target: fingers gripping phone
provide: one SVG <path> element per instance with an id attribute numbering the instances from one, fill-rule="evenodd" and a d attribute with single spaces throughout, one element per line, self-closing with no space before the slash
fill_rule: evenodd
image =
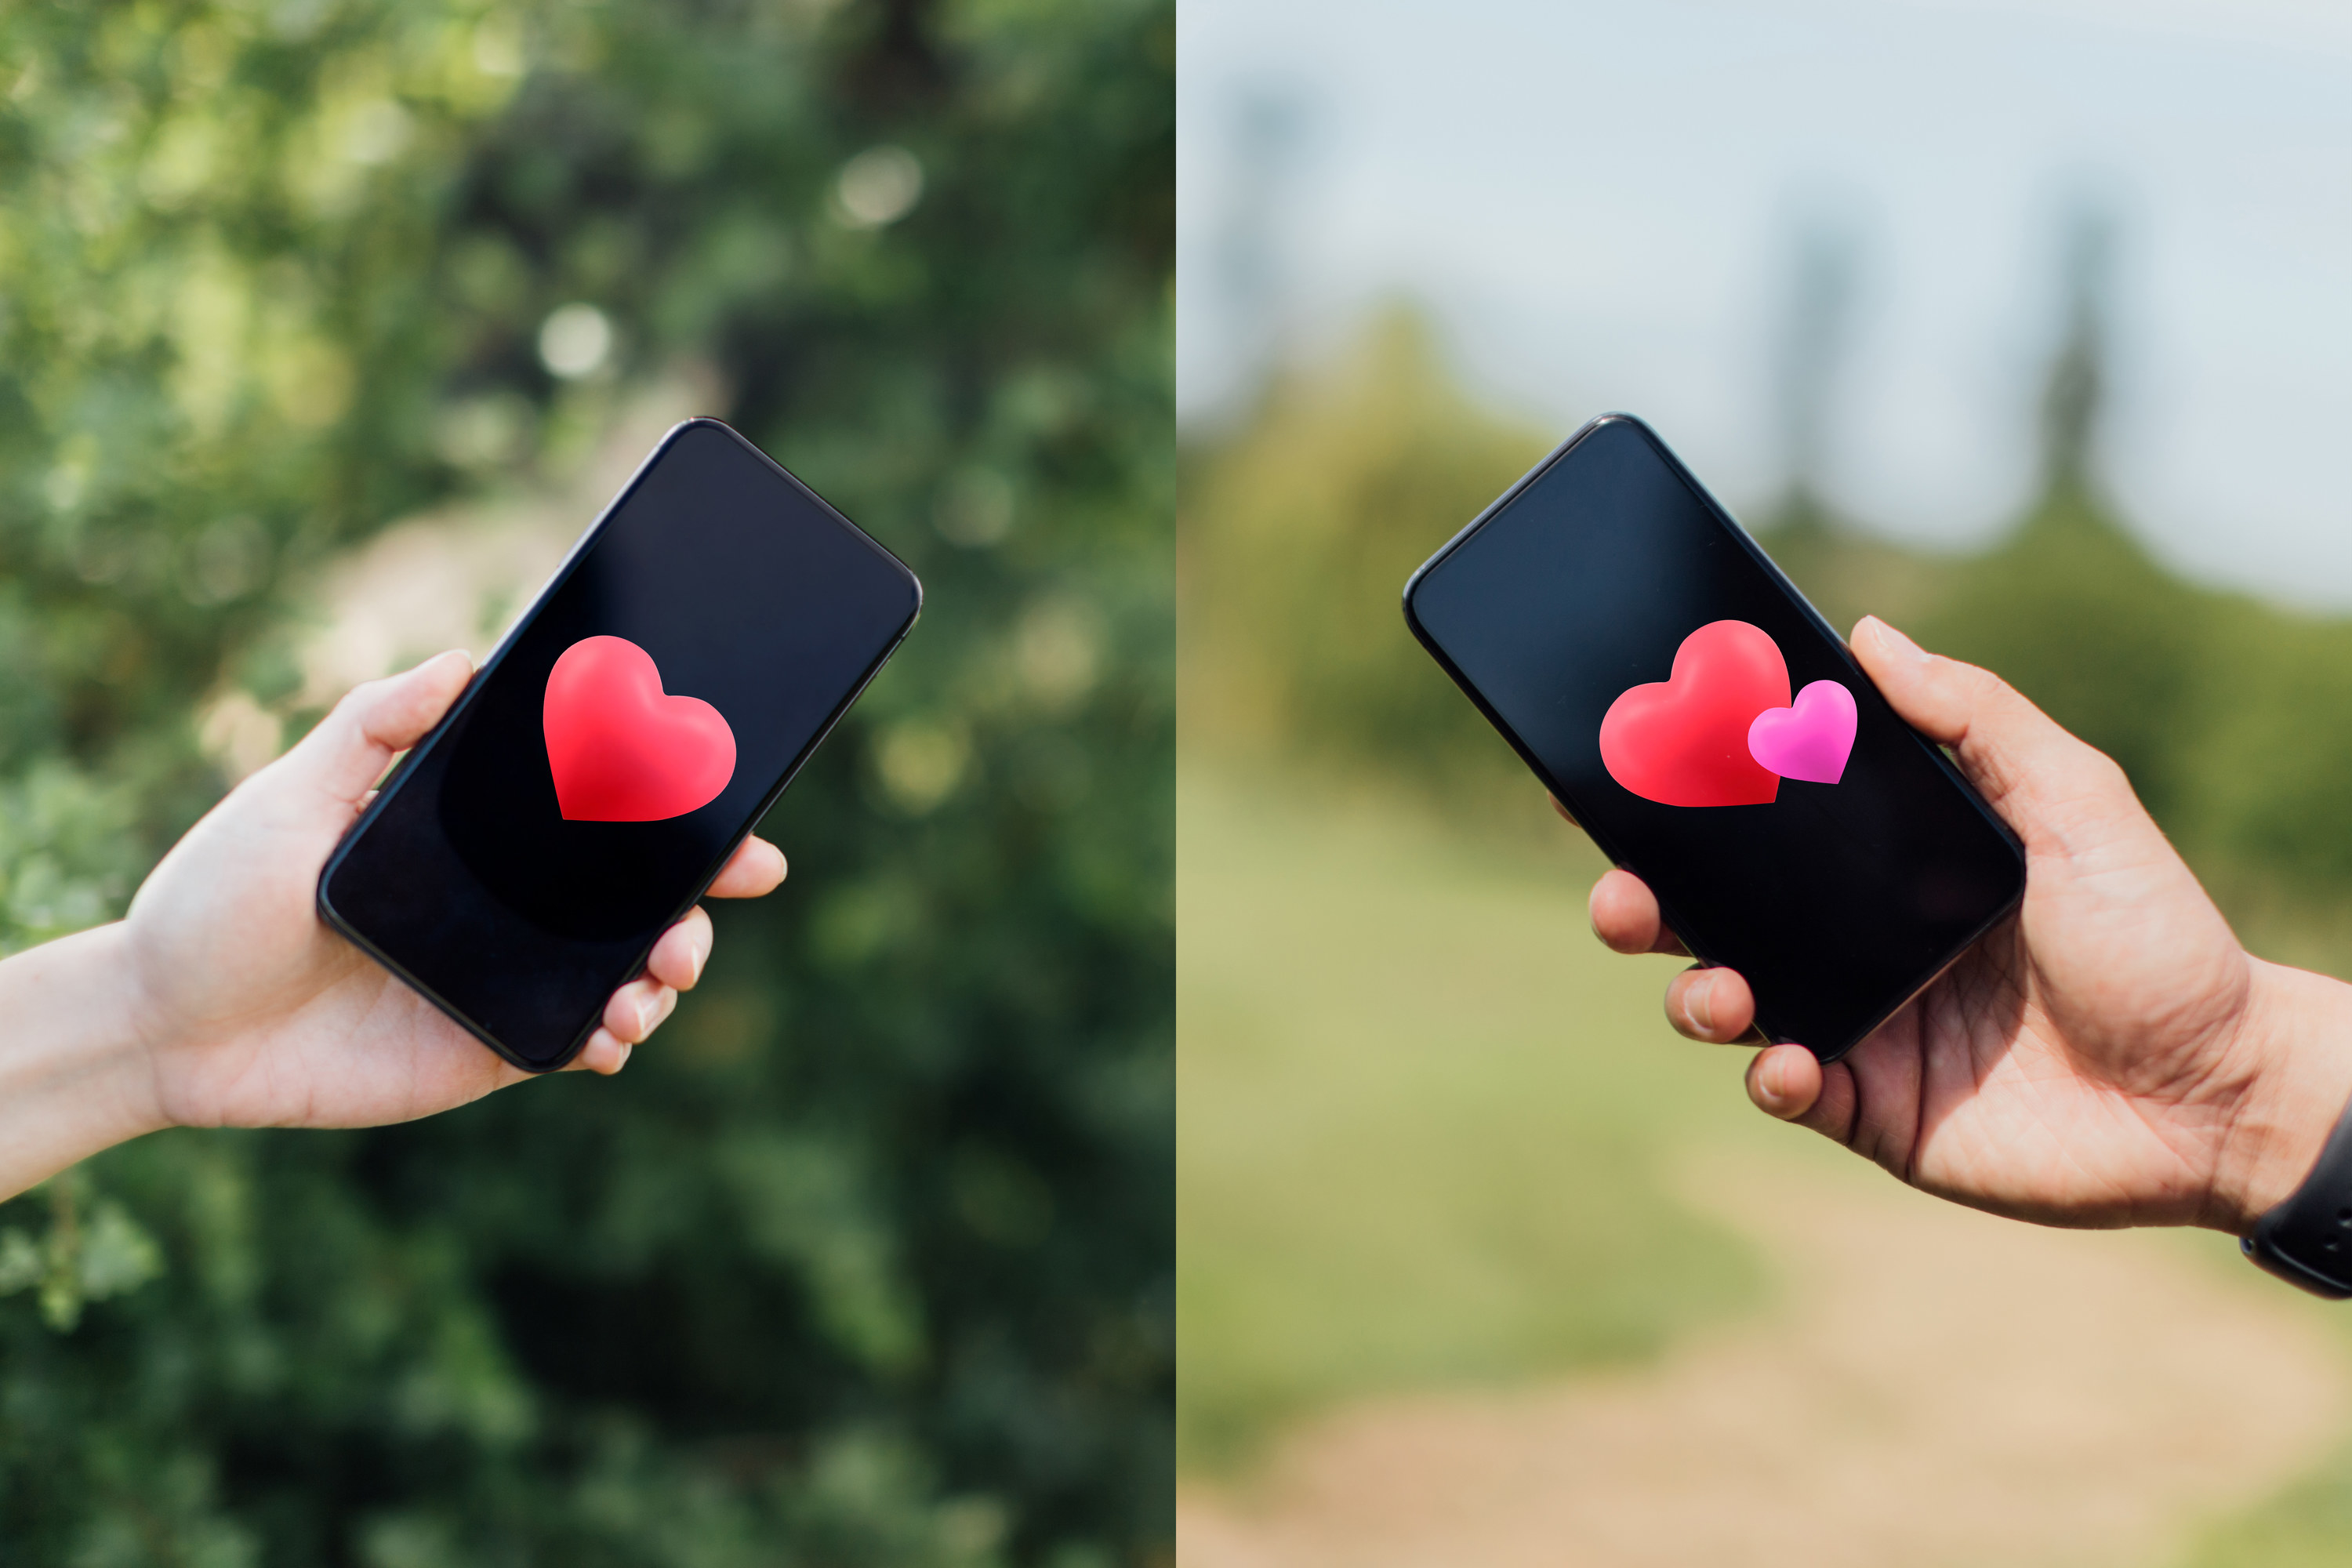
<path id="1" fill-rule="evenodd" d="M 2025 870 L 2020 844 L 1940 750 L 1897 717 L 1819 614 L 1643 423 L 1617 414 L 1587 425 L 1422 566 L 1403 592 L 1409 627 L 1608 856 L 1650 885 L 1668 922 L 1701 962 L 1735 968 L 1751 984 L 1759 1031 L 1834 1061 L 1918 993 L 2021 899 Z"/>
<path id="2" fill-rule="evenodd" d="M 588 531 L 441 722 L 412 750 L 330 858 L 319 883 L 319 910 L 328 922 L 509 1061 L 535 1072 L 562 1067 L 586 1044 L 613 990 L 640 973 L 661 932 L 685 914 L 915 623 L 922 591 L 911 570 L 724 424 L 698 418 L 674 428 Z"/>

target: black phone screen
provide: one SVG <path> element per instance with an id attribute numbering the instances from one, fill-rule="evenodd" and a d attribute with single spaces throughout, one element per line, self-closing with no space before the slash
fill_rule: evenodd
<path id="1" fill-rule="evenodd" d="M 1405 590 L 1410 626 L 1613 861 L 1644 879 L 1695 956 L 1738 970 L 1752 984 L 1760 1030 L 1833 1060 L 1876 1026 L 2016 904 L 2025 871 L 2015 839 L 1937 748 L 1901 721 L 1819 615 L 1643 424 L 1613 415 L 1587 426 L 1421 568 Z"/>
<path id="2" fill-rule="evenodd" d="M 610 992 L 637 973 L 659 934 L 690 905 L 912 625 L 921 595 L 911 571 L 725 425 L 698 419 L 670 433 L 437 727 L 418 744 L 330 860 L 320 883 L 320 911 L 332 924 L 508 1058 L 537 1071 L 563 1065 L 593 1032 Z"/>

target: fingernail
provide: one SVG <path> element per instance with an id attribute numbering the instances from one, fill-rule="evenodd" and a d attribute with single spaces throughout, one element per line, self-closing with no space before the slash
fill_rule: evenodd
<path id="1" fill-rule="evenodd" d="M 1929 656 L 1906 635 L 1883 620 L 1873 616 L 1878 637 L 1886 651 L 1902 655 L 1916 662 L 1925 662 Z"/>
<path id="2" fill-rule="evenodd" d="M 656 1021 L 656 1006 L 649 998 L 639 1002 L 636 1005 L 636 1016 L 637 1031 L 641 1036 L 650 1032 Z"/>
<path id="3" fill-rule="evenodd" d="M 690 980 L 698 982 L 708 958 L 708 951 L 697 944 L 690 947 L 691 963 L 690 967 Z"/>
<path id="4" fill-rule="evenodd" d="M 1778 1119 L 1788 1120 L 1792 1102 L 1786 1077 L 1787 1070 L 1778 1057 L 1768 1051 L 1758 1064 L 1751 1079 L 1751 1097 L 1760 1109 Z"/>
<path id="5" fill-rule="evenodd" d="M 1685 992 L 1685 1005 L 1686 1016 L 1697 1031 L 1704 1034 L 1714 1033 L 1711 1006 L 1712 980 L 1704 977 L 1692 983 Z"/>

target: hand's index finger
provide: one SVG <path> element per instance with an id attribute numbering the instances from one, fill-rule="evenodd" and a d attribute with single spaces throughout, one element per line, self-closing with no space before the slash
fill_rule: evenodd
<path id="1" fill-rule="evenodd" d="M 1621 868 L 1605 873 L 1594 886 L 1590 900 L 1591 921 L 1596 935 L 1613 951 L 1628 954 L 1657 953 L 1690 957 L 1677 935 L 1664 924 L 1655 896 L 1639 878 Z"/>
<path id="2" fill-rule="evenodd" d="M 773 845 L 755 836 L 746 838 L 708 889 L 707 896 L 718 898 L 754 898 L 773 891 L 785 879 L 788 868 L 784 855 Z"/>
<path id="3" fill-rule="evenodd" d="M 1633 874 L 1621 871 L 1610 874 L 1632 878 L 1649 904 L 1645 914 L 1637 906 L 1629 911 L 1634 922 L 1649 931 L 1643 936 L 1631 926 L 1602 925 L 1601 886 L 1595 885 L 1592 916 L 1595 931 L 1615 951 L 1630 953 L 1653 953 L 1685 957 L 1692 956 L 1677 934 L 1664 924 L 1653 897 Z M 1553 808 L 1563 820 L 1581 830 L 1581 824 L 1557 796 L 1547 796 Z M 1621 928 L 1627 933 L 1622 942 L 1613 932 Z"/>

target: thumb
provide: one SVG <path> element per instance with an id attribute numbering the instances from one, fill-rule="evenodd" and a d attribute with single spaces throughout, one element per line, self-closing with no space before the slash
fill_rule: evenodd
<path id="1" fill-rule="evenodd" d="M 355 687 L 283 760 L 289 771 L 338 801 L 356 802 L 382 773 L 396 753 L 415 744 L 445 714 L 473 676 L 472 659 L 465 651 L 451 649 L 404 672 Z"/>
<path id="2" fill-rule="evenodd" d="M 1897 714 L 1930 739 L 1951 749 L 1963 773 L 2011 826 L 2028 837 L 2061 802 L 2118 795 L 2138 806 L 2122 770 L 2103 753 L 2074 736 L 2000 678 L 1982 668 L 1926 651 L 1899 631 L 1874 616 L 1857 622 L 1850 647 L 1853 654 Z"/>

